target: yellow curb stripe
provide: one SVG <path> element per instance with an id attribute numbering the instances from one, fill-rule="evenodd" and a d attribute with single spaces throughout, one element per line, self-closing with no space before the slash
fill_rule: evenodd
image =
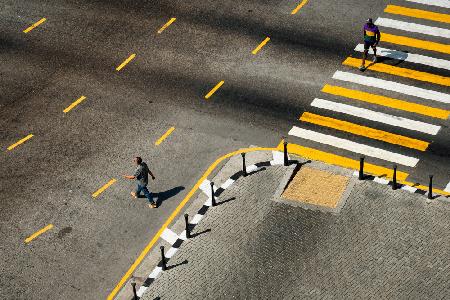
<path id="1" fill-rule="evenodd" d="M 87 98 L 84 96 L 82 96 L 79 98 L 71 104 L 66 108 L 62 111 L 65 113 L 67 113 L 79 104 Z"/>
<path id="2" fill-rule="evenodd" d="M 116 68 L 116 71 L 119 71 L 126 66 L 129 62 L 135 58 L 136 54 L 131 54 L 129 57 Z"/>
<path id="3" fill-rule="evenodd" d="M 366 67 L 370 70 L 389 74 L 403 77 L 417 80 L 441 85 L 446 86 L 450 86 L 450 77 L 441 76 L 425 72 L 417 71 L 410 69 L 397 67 L 381 63 L 371 64 Z M 349 57 L 342 63 L 345 65 L 358 68 L 361 64 L 361 60 L 355 58 Z"/>
<path id="4" fill-rule="evenodd" d="M 450 15 L 432 12 L 418 9 L 414 9 L 395 5 L 387 5 L 386 10 L 385 8 L 384 12 L 392 14 L 401 15 L 416 18 L 425 19 L 433 21 L 441 22 L 446 23 L 450 23 Z"/>
<path id="5" fill-rule="evenodd" d="M 252 52 L 253 55 L 256 55 L 262 48 L 263 47 L 270 41 L 270 38 L 268 37 L 266 37 Z"/>
<path id="6" fill-rule="evenodd" d="M 381 41 L 393 44 L 408 46 L 421 49 L 433 51 L 448 54 L 450 54 L 450 45 L 444 44 L 423 40 L 416 39 L 407 37 L 389 34 L 385 33 L 381 33 Z"/>
<path id="7" fill-rule="evenodd" d="M 29 32 L 40 25 L 46 21 L 46 18 L 43 18 L 41 19 L 37 22 L 32 25 L 24 30 L 23 31 L 24 33 L 28 33 Z"/>
<path id="8" fill-rule="evenodd" d="M 288 146 L 288 153 L 295 154 L 301 156 L 305 158 L 314 160 L 321 161 L 328 164 L 335 165 L 350 169 L 359 170 L 359 166 L 360 162 L 356 160 L 326 152 L 311 148 L 289 143 Z M 393 170 L 383 167 L 367 163 L 364 163 L 364 172 L 370 174 L 381 177 L 393 178 Z M 408 173 L 397 171 L 397 180 L 405 180 L 409 175 Z M 278 151 L 283 151 L 283 140 L 277 147 Z"/>
<path id="9" fill-rule="evenodd" d="M 431 117 L 443 119 L 447 119 L 450 115 L 450 111 L 409 102 L 379 95 L 364 92 L 326 84 L 321 91 L 330 94 L 340 96 L 373 104 L 375 104 L 400 110 L 411 112 Z"/>
<path id="10" fill-rule="evenodd" d="M 30 134 L 20 140 L 13 144 L 8 147 L 7 148 L 8 152 L 9 151 L 22 144 L 33 137 L 34 135 L 32 134 Z"/>
<path id="11" fill-rule="evenodd" d="M 399 181 L 400 184 L 406 185 L 419 189 L 419 190 L 428 191 L 429 187 L 427 186 L 421 185 L 419 184 L 406 181 Z M 433 188 L 433 194 L 439 194 L 445 196 L 450 196 L 450 193 L 443 190 Z"/>
<path id="12" fill-rule="evenodd" d="M 111 180 L 99 189 L 94 193 L 92 195 L 93 198 L 96 198 L 98 196 L 113 184 L 118 180 L 115 179 L 111 179 Z"/>
<path id="13" fill-rule="evenodd" d="M 297 13 L 303 6 L 307 4 L 308 0 L 303 0 L 296 8 L 291 11 L 291 15 L 293 15 Z"/>
<path id="14" fill-rule="evenodd" d="M 168 27 L 177 19 L 175 18 L 171 18 L 168 22 L 163 25 L 157 32 L 159 34 L 160 34 Z"/>
<path id="15" fill-rule="evenodd" d="M 209 99 L 224 83 L 223 79 L 222 81 L 219 82 L 205 97 L 205 99 Z"/>
<path id="16" fill-rule="evenodd" d="M 160 145 L 175 129 L 175 127 L 172 127 L 166 131 L 155 143 L 156 146 Z"/>
<path id="17" fill-rule="evenodd" d="M 53 224 L 50 224 L 48 225 L 34 233 L 32 235 L 25 239 L 25 243 L 29 243 L 34 239 L 40 235 L 53 228 L 54 227 Z"/>
<path id="18" fill-rule="evenodd" d="M 258 148 L 251 148 L 241 149 L 224 155 L 216 160 L 205 172 L 185 197 L 175 209 L 168 218 L 158 231 L 143 250 L 135 261 L 124 275 L 116 286 L 107 297 L 107 300 L 112 300 L 117 294 L 136 269 L 140 264 L 147 254 L 158 240 L 162 233 L 170 224 L 175 218 L 198 189 L 200 185 L 213 171 L 221 162 L 233 156 L 241 153 L 245 153 L 257 151 L 274 151 L 278 148 Z"/>
<path id="19" fill-rule="evenodd" d="M 336 119 L 315 114 L 307 112 L 302 114 L 299 120 L 305 122 L 327 127 L 365 137 L 386 142 L 392 144 L 394 144 L 422 151 L 425 151 L 430 143 L 419 140 L 411 138 L 364 126 L 359 125 L 349 122 Z"/>

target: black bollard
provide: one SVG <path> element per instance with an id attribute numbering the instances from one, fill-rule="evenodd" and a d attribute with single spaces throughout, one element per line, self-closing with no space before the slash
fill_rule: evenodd
<path id="1" fill-rule="evenodd" d="M 243 171 L 243 175 L 244 177 L 248 175 L 246 169 L 245 154 L 246 153 L 241 153 L 243 162 L 243 168 L 242 166 L 243 170 L 241 171 Z"/>
<path id="2" fill-rule="evenodd" d="M 161 252 L 161 259 L 162 269 L 164 272 L 167 268 L 166 264 L 166 260 L 164 252 L 164 246 L 160 246 Z"/>
<path id="3" fill-rule="evenodd" d="M 433 175 L 429 175 L 429 188 L 428 195 L 428 199 L 433 199 L 432 187 L 432 183 Z"/>
<path id="4" fill-rule="evenodd" d="M 360 163 L 359 176 L 359 180 L 363 180 L 364 178 L 364 156 L 361 156 L 360 159 Z"/>
<path id="5" fill-rule="evenodd" d="M 131 280 L 131 284 L 133 292 L 133 300 L 137 300 L 138 299 L 136 289 L 136 283 L 134 277 Z"/>
<path id="6" fill-rule="evenodd" d="M 392 189 L 395 190 L 397 189 L 397 165 L 394 165 L 393 168 L 394 172 L 393 170 L 393 178 Z"/>
<path id="7" fill-rule="evenodd" d="M 190 235 L 189 225 L 188 218 L 188 214 L 184 214 L 185 221 L 185 225 L 186 237 L 188 240 L 191 236 Z"/>
<path id="8" fill-rule="evenodd" d="M 287 147 L 288 142 L 284 139 L 283 143 L 284 149 L 284 166 L 288 166 L 289 162 Z"/>
<path id="9" fill-rule="evenodd" d="M 216 206 L 216 204 L 214 192 L 214 182 L 209 183 L 211 184 L 211 204 L 212 208 L 214 206 Z"/>

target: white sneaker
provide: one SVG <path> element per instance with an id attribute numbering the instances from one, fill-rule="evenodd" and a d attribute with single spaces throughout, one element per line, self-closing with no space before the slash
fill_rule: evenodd
<path id="1" fill-rule="evenodd" d="M 363 65 L 362 64 L 359 68 L 360 71 L 364 71 L 365 70 L 365 66 Z"/>
<path id="2" fill-rule="evenodd" d="M 378 60 L 376 56 L 374 56 L 372 61 L 374 62 L 372 63 L 377 63 Z"/>

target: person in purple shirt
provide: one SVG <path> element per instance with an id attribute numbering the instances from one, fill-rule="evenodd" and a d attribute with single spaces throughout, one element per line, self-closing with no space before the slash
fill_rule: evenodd
<path id="1" fill-rule="evenodd" d="M 362 60 L 362 64 L 359 69 L 362 71 L 366 70 L 365 69 L 365 60 L 366 60 L 369 49 L 369 47 L 372 47 L 374 54 L 373 62 L 376 63 L 377 61 L 376 50 L 376 46 L 378 45 L 381 36 L 378 27 L 374 24 L 373 23 L 372 18 L 369 18 L 363 28 L 364 42 L 364 51 Z"/>

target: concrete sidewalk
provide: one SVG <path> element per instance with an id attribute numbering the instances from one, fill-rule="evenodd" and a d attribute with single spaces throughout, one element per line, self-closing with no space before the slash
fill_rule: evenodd
<path id="1" fill-rule="evenodd" d="M 450 235 L 450 203 L 443 197 L 428 201 L 423 195 L 401 190 L 392 190 L 389 186 L 372 181 L 358 181 L 352 171 L 314 162 L 305 163 L 302 167 L 322 170 L 347 177 L 349 184 L 339 211 L 329 212 L 309 204 L 297 204 L 286 201 L 274 201 L 294 168 L 278 165 L 262 167 L 248 177 L 240 177 L 234 183 L 226 180 L 242 167 L 241 157 L 233 157 L 214 178 L 216 185 L 230 185 L 220 193 L 215 207 L 208 207 L 207 189 L 189 206 L 188 211 L 191 216 L 203 208 L 202 217 L 196 217 L 198 222 L 192 232 L 193 238 L 186 240 L 183 232 L 184 220 L 180 219 L 170 232 L 177 233 L 172 241 L 166 235 L 166 252 L 172 246 L 167 270 L 161 272 L 159 262 L 159 248 L 154 249 L 147 262 L 140 267 L 138 276 L 146 277 L 151 273 L 151 279 L 145 279 L 147 287 L 140 289 L 141 299 L 300 299 L 304 298 L 321 299 L 381 299 L 445 299 L 450 293 Z M 249 164 L 271 160 L 271 153 L 248 154 Z M 131 289 L 128 283 L 120 297 L 129 299 Z"/>

